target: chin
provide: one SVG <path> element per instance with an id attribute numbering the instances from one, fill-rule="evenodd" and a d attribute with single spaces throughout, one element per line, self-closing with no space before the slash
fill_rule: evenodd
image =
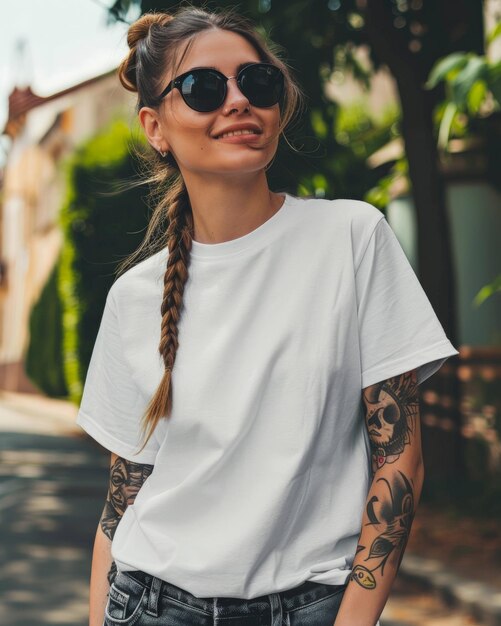
<path id="1" fill-rule="evenodd" d="M 249 159 L 245 157 L 239 158 L 235 156 L 231 159 L 223 160 L 218 159 L 216 163 L 215 159 L 211 164 L 211 167 L 204 170 L 208 173 L 219 173 L 223 174 L 238 173 L 250 173 L 257 172 L 263 169 L 267 166 L 271 159 L 266 160 L 262 159 L 257 160 L 255 159 Z"/>

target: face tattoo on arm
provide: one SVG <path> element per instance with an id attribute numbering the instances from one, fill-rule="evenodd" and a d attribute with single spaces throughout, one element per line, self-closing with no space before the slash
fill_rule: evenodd
<path id="1" fill-rule="evenodd" d="M 374 472 L 385 464 L 395 462 L 403 451 L 405 446 L 410 443 L 410 437 L 415 431 L 415 422 L 419 415 L 419 404 L 416 378 L 411 371 L 370 386 L 363 390 L 363 398 L 366 408 L 366 417 L 372 452 L 372 471 Z"/>
<path id="2" fill-rule="evenodd" d="M 110 470 L 110 476 L 109 487 L 106 502 L 101 516 L 100 523 L 102 531 L 112 541 L 119 522 L 123 515 L 127 506 L 133 503 L 139 491 L 146 479 L 153 471 L 153 465 L 135 463 L 121 457 L 117 457 Z M 107 576 L 110 586 L 117 572 L 114 560 Z"/>

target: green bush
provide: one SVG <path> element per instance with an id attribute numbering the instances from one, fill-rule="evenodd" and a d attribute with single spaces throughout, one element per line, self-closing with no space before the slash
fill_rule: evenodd
<path id="1" fill-rule="evenodd" d="M 29 334 L 30 338 L 25 360 L 25 370 L 31 381 L 45 394 L 52 397 L 66 397 L 68 393 L 63 369 L 62 334 L 62 308 L 57 287 L 59 266 L 57 263 L 30 314 L 29 325 Z"/>
<path id="2" fill-rule="evenodd" d="M 148 208 L 144 200 L 147 190 L 143 187 L 136 187 L 117 193 L 117 185 L 137 178 L 137 161 L 131 149 L 133 142 L 129 125 L 118 118 L 96 136 L 82 144 L 66 164 L 67 194 L 60 216 L 60 222 L 64 238 L 59 265 L 57 288 L 62 305 L 62 336 L 63 370 L 70 400 L 80 403 L 83 384 L 102 315 L 107 294 L 114 280 L 116 265 L 137 248 L 143 238 L 149 218 Z"/>

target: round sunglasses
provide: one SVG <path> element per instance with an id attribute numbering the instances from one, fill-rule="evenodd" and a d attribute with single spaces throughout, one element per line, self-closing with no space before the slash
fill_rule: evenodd
<path id="1" fill-rule="evenodd" d="M 284 92 L 284 76 L 282 71 L 274 65 L 269 63 L 250 63 L 239 71 L 238 75 L 227 77 L 218 70 L 211 68 L 198 68 L 192 69 L 173 79 L 160 95 L 158 100 L 162 100 L 174 87 L 179 90 L 184 101 L 189 107 L 198 112 L 210 112 L 219 108 L 224 102 L 227 92 L 227 81 L 231 78 L 236 78 L 239 88 L 253 106 L 260 107 L 271 107 L 279 102 Z"/>

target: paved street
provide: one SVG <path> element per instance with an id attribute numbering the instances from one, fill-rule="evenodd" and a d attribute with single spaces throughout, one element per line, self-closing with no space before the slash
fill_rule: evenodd
<path id="1" fill-rule="evenodd" d="M 106 495 L 107 474 L 107 459 L 95 445 L 75 434 L 81 431 L 72 425 L 72 411 L 62 409 L 55 418 L 51 403 L 24 403 L 21 407 L 14 404 L 10 395 L 9 402 L 0 400 L 0 515 L 2 534 L 0 549 L 0 625 L 5 626 L 41 626 L 46 624 L 66 626 L 85 626 L 88 622 L 88 584 L 93 537 Z"/>
<path id="2" fill-rule="evenodd" d="M 0 548 L 0 626 L 87 626 L 88 590 L 93 539 L 106 494 L 108 473 L 108 456 L 74 424 L 75 408 L 65 403 L 14 394 L 0 393 L 0 521 L 2 532 Z M 399 578 L 381 619 L 382 626 L 474 626 L 478 623 L 446 607 L 421 588 Z"/>

